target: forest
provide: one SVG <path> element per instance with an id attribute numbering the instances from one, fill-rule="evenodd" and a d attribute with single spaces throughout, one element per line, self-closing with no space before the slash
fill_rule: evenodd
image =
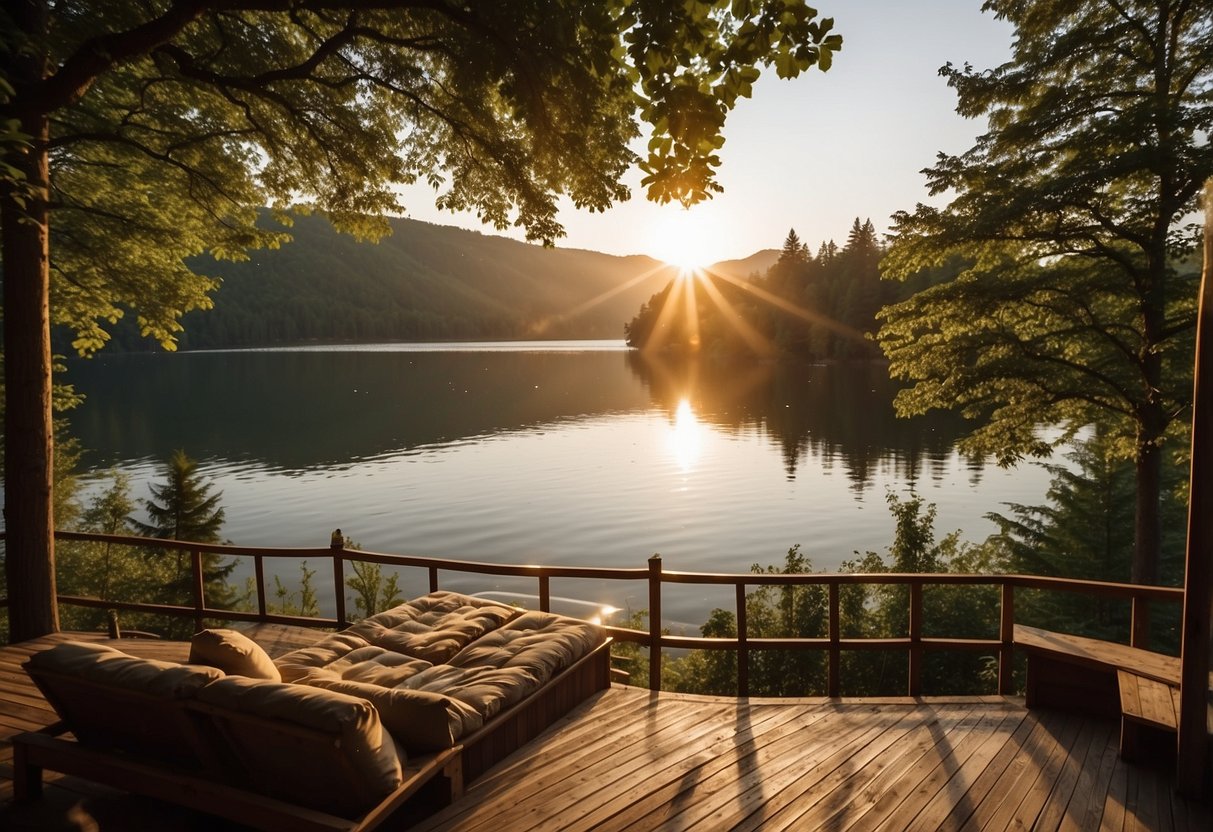
<path id="1" fill-rule="evenodd" d="M 627 344 L 640 349 L 683 354 L 700 353 L 710 356 L 773 354 L 812 360 L 877 358 L 881 355 L 870 334 L 876 330 L 876 314 L 885 306 L 909 297 L 924 287 L 956 275 L 959 265 L 924 272 L 905 282 L 882 281 L 879 265 L 885 250 L 870 219 L 862 222 L 856 217 L 843 247 L 831 240 L 821 243 L 814 254 L 793 228 L 788 232 L 776 261 L 763 273 L 752 273 L 743 281 L 710 268 L 683 282 L 694 299 L 680 301 L 698 312 L 693 321 L 686 315 L 663 315 L 672 294 L 680 291 L 679 281 L 672 281 L 649 299 L 625 326 Z M 738 318 L 763 337 L 757 341 L 746 338 Z"/>

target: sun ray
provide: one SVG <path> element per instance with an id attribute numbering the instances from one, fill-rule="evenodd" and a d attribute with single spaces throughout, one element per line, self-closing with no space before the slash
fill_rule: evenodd
<path id="1" fill-rule="evenodd" d="M 774 346 L 771 341 L 754 328 L 735 308 L 732 304 L 721 292 L 709 275 L 701 272 L 697 275 L 698 285 L 702 286 L 708 297 L 721 313 L 725 321 L 732 326 L 754 352 L 760 356 L 768 356 L 774 353 Z"/>
<path id="2" fill-rule="evenodd" d="M 697 280 L 692 271 L 682 271 L 677 281 L 682 285 L 683 293 L 685 297 L 685 315 L 687 334 L 687 345 L 693 350 L 698 350 L 700 346 L 699 320 L 696 288 Z"/>
<path id="3" fill-rule="evenodd" d="M 632 278 L 597 295 L 565 312 L 549 316 L 531 325 L 531 333 L 535 335 L 541 335 L 552 326 L 577 316 L 648 279 L 662 270 L 670 267 L 664 263 L 659 263 L 652 268 L 639 274 Z"/>
<path id="4" fill-rule="evenodd" d="M 673 324 L 673 320 L 677 312 L 681 294 L 686 288 L 686 282 L 676 279 L 667 295 L 657 319 L 654 324 L 645 348 L 653 351 L 660 350 L 668 336 Z"/>
<path id="5" fill-rule="evenodd" d="M 860 331 L 837 321 L 830 317 L 794 304 L 747 281 L 741 280 L 722 273 L 708 272 L 707 274 L 714 278 L 718 277 L 730 283 L 764 301 L 786 312 L 809 322 L 820 325 L 848 339 L 866 342 L 866 336 Z"/>

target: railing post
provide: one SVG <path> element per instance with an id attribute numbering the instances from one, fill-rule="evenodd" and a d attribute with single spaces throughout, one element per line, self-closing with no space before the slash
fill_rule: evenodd
<path id="1" fill-rule="evenodd" d="M 747 617 L 745 583 L 737 583 L 736 588 L 737 654 L 738 688 L 738 697 L 749 697 L 749 657 L 747 639 Z"/>
<path id="2" fill-rule="evenodd" d="M 1148 599 L 1135 595 L 1132 597 L 1131 618 L 1131 627 L 1130 642 L 1131 646 L 1148 650 L 1150 621 L 1150 612 Z"/>
<path id="3" fill-rule="evenodd" d="M 840 644 L 841 638 L 840 615 L 840 588 L 838 583 L 832 581 L 828 586 L 828 603 L 829 607 L 828 630 L 829 645 L 827 676 L 827 696 L 834 698 L 840 697 Z"/>
<path id="4" fill-rule="evenodd" d="M 263 557 L 257 554 L 254 558 L 255 583 L 257 598 L 258 614 L 264 617 L 267 612 L 267 605 L 265 589 L 265 582 Z"/>
<path id="5" fill-rule="evenodd" d="M 333 567 L 336 617 L 339 628 L 347 625 L 344 590 L 345 586 L 344 571 L 344 537 L 340 529 L 335 529 L 331 535 L 330 548 L 333 560 Z"/>
<path id="6" fill-rule="evenodd" d="M 429 589 L 430 592 L 435 592 L 439 590 L 438 567 L 433 566 L 428 567 Z"/>
<path id="7" fill-rule="evenodd" d="M 190 550 L 193 585 L 193 599 L 195 614 L 195 632 L 201 631 L 204 627 L 203 611 L 205 607 L 204 580 L 202 565 L 202 553 L 196 549 Z"/>
<path id="8" fill-rule="evenodd" d="M 550 577 L 544 573 L 539 576 L 539 598 L 541 611 L 546 612 L 550 612 Z"/>
<path id="9" fill-rule="evenodd" d="M 920 696 L 922 692 L 922 661 L 923 653 L 921 644 L 922 632 L 923 584 L 916 580 L 910 583 L 909 630 L 910 646 L 908 668 L 908 696 Z"/>
<path id="10" fill-rule="evenodd" d="M 998 681 L 998 691 L 1000 695 L 1008 696 L 1014 694 L 1013 671 L 1014 627 L 1015 613 L 1014 606 L 1015 588 L 1014 584 L 1004 579 L 1001 585 L 1000 622 L 1000 636 L 1001 646 L 999 652 Z"/>
<path id="11" fill-rule="evenodd" d="M 661 618 L 662 564 L 660 554 L 655 554 L 648 559 L 649 576 L 649 686 L 651 691 L 660 691 L 662 659 L 661 650 Z"/>

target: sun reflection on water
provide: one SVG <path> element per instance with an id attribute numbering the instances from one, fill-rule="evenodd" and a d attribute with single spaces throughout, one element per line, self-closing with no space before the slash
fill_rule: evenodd
<path id="1" fill-rule="evenodd" d="M 683 398 L 677 407 L 669 438 L 669 447 L 675 461 L 684 473 L 690 472 L 695 466 L 701 454 L 704 428 L 694 412 L 689 400 Z"/>

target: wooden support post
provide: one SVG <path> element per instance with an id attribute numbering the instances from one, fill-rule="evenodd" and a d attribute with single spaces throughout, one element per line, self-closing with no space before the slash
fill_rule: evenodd
<path id="1" fill-rule="evenodd" d="M 429 587 L 429 592 L 437 592 L 439 588 L 438 571 L 437 567 L 428 567 Z"/>
<path id="2" fill-rule="evenodd" d="M 344 591 L 345 587 L 344 568 L 344 536 L 340 529 L 335 529 L 331 535 L 330 548 L 333 560 L 333 570 L 336 619 L 340 628 L 347 626 L 346 608 Z"/>
<path id="3" fill-rule="evenodd" d="M 841 656 L 840 645 L 841 636 L 840 615 L 840 586 L 836 583 L 829 583 L 828 588 L 828 603 L 829 607 L 828 630 L 828 637 L 830 642 L 828 658 L 827 683 L 827 696 L 834 698 L 841 696 L 840 673 L 840 660 Z"/>
<path id="4" fill-rule="evenodd" d="M 1133 595 L 1131 603 L 1131 621 L 1130 642 L 1131 646 L 1149 650 L 1150 609 L 1148 600 L 1139 596 Z"/>
<path id="5" fill-rule="evenodd" d="M 550 577 L 544 573 L 539 576 L 539 598 L 541 611 L 546 612 L 550 612 Z"/>
<path id="6" fill-rule="evenodd" d="M 662 564 L 660 554 L 655 554 L 648 559 L 649 575 L 649 685 L 651 691 L 661 691 L 661 669 L 662 665 L 661 642 L 662 633 L 661 624 Z"/>
<path id="7" fill-rule="evenodd" d="M 1001 646 L 999 652 L 998 679 L 998 693 L 1005 696 L 1014 694 L 1013 672 L 1014 668 L 1014 623 L 1015 619 L 1014 602 L 1015 587 L 1012 583 L 1004 581 L 1001 586 L 1000 625 L 1000 636 Z"/>
<path id="8" fill-rule="evenodd" d="M 203 611 L 205 607 L 205 601 L 204 578 L 202 566 L 202 553 L 194 548 L 190 553 L 193 582 L 193 601 L 195 613 L 194 619 L 196 632 L 201 631 L 204 627 Z"/>
<path id="9" fill-rule="evenodd" d="M 1213 493 L 1213 377 L 1208 376 L 1213 366 L 1213 190 L 1213 177 L 1205 182 L 1204 264 L 1199 295 L 1194 379 L 1188 526 L 1182 635 L 1180 699 L 1177 747 L 1177 785 L 1180 792 L 1190 797 L 1207 799 L 1213 774 L 1207 723 L 1208 701 L 1208 675 L 1213 658 Z"/>
<path id="10" fill-rule="evenodd" d="M 745 584 L 739 582 L 736 586 L 736 614 L 738 647 L 737 648 L 738 697 L 749 697 L 749 656 L 747 640 L 747 617 Z"/>
<path id="11" fill-rule="evenodd" d="M 42 767 L 29 763 L 27 747 L 22 743 L 14 742 L 12 746 L 13 750 L 13 781 L 14 785 L 13 798 L 14 802 L 19 804 L 39 799 L 42 794 Z"/>
<path id="12" fill-rule="evenodd" d="M 265 589 L 264 565 L 262 556 L 256 555 L 254 558 L 254 564 L 255 582 L 259 615 L 265 616 L 267 612 L 267 605 Z"/>
<path id="13" fill-rule="evenodd" d="M 910 584 L 909 629 L 909 638 L 911 643 L 909 653 L 908 696 L 920 696 L 922 692 L 922 668 L 923 650 L 921 645 L 922 633 L 923 585 L 917 581 Z"/>

